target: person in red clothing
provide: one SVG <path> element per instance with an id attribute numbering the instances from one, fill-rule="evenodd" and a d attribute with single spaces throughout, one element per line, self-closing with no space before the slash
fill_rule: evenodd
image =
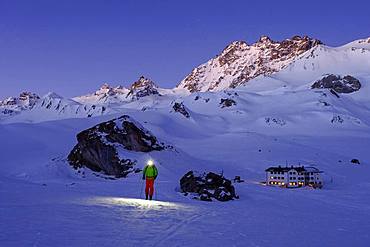
<path id="1" fill-rule="evenodd" d="M 158 171 L 153 161 L 151 160 L 149 160 L 143 171 L 143 175 L 142 179 L 145 180 L 146 180 L 146 186 L 145 190 L 146 200 L 148 200 L 148 196 L 151 201 L 154 193 L 154 182 L 158 175 Z"/>

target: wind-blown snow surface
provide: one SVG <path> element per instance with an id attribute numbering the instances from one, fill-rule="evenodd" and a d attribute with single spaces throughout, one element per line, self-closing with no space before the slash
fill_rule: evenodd
<path id="1" fill-rule="evenodd" d="M 121 113 L 81 119 L 72 119 L 35 123 L 9 123 L 0 125 L 0 167 L 0 246 L 293 246 L 368 246 L 370 239 L 370 153 L 370 112 L 369 105 L 360 100 L 361 92 L 343 95 L 339 99 L 327 91 L 302 89 L 297 91 L 279 90 L 265 94 L 250 93 L 244 90 L 215 93 L 200 93 L 176 99 L 184 102 L 191 116 L 188 120 L 180 114 L 171 111 L 170 104 L 173 98 L 150 96 L 115 109 Z M 85 170 L 85 177 L 71 169 L 64 159 L 75 144 L 75 133 L 104 121 L 124 113 L 130 115 L 159 138 L 175 146 L 176 151 L 156 152 L 141 155 L 140 166 L 149 158 L 153 158 L 159 166 L 156 201 L 150 202 L 142 200 L 142 185 L 141 174 L 131 175 L 126 179 L 115 180 L 105 179 Z M 241 176 L 247 182 L 235 185 L 241 199 L 230 202 L 201 202 L 190 199 L 177 192 L 181 176 L 190 169 L 221 172 L 227 177 Z M 264 169 L 272 165 L 285 164 L 286 160 L 291 164 L 315 165 L 324 172 L 325 186 L 321 191 L 307 188 L 295 189 L 283 189 L 264 186 L 258 183 L 265 179 Z M 220 108 L 221 98 L 230 98 L 236 101 L 236 106 Z M 358 158 L 362 164 L 356 165 L 349 163 L 352 158 Z"/>

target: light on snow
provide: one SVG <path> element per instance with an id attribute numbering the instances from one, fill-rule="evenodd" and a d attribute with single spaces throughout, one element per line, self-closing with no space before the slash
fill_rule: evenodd
<path id="1" fill-rule="evenodd" d="M 88 204 L 92 205 L 121 206 L 127 206 L 139 208 L 144 209 L 160 210 L 163 209 L 182 209 L 187 208 L 183 205 L 178 203 L 160 201 L 152 200 L 148 200 L 132 198 L 116 197 L 94 197 L 89 199 L 88 200 Z"/>

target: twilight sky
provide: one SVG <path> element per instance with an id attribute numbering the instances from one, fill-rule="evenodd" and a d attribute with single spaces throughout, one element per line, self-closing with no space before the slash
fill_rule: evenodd
<path id="1" fill-rule="evenodd" d="M 94 92 L 103 82 L 127 86 L 141 75 L 148 76 L 163 87 L 173 87 L 196 66 L 214 56 L 233 40 L 245 40 L 249 43 L 253 43 L 262 35 L 267 35 L 276 40 L 304 34 L 320 39 L 326 44 L 333 46 L 344 44 L 353 40 L 370 36 L 370 2 L 366 0 L 336 1 L 315 0 L 305 1 L 278 1 L 274 0 L 256 1 L 230 0 L 226 1 L 210 0 L 187 1 L 165 0 L 130 1 L 96 0 L 31 0 L 0 0 L 0 98 L 17 95 L 24 90 L 35 92 L 42 95 L 51 90 L 68 97 Z"/>

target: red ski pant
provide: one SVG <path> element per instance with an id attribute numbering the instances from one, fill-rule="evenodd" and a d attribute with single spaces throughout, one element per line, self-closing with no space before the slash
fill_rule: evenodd
<path id="1" fill-rule="evenodd" d="M 146 195 L 153 196 L 154 190 L 154 178 L 146 178 L 146 186 L 145 191 Z"/>

